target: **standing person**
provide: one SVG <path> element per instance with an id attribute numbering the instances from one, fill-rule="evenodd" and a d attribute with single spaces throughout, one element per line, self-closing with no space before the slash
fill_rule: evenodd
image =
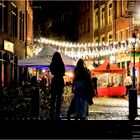
<path id="1" fill-rule="evenodd" d="M 45 93 L 47 81 L 45 76 L 43 74 L 43 76 L 40 82 L 40 87 L 43 91 Z"/>
<path id="2" fill-rule="evenodd" d="M 98 80 L 96 76 L 94 74 L 92 78 L 93 86 L 94 88 L 95 96 L 98 97 L 97 84 L 97 80 Z"/>
<path id="3" fill-rule="evenodd" d="M 89 92 L 88 85 L 89 80 L 92 80 L 88 78 L 90 78 L 90 77 L 88 69 L 86 68 L 84 63 L 83 59 L 79 59 L 76 66 L 74 70 L 74 77 L 73 81 L 74 95 L 74 102 L 75 110 L 74 108 L 75 119 L 77 120 L 79 119 L 84 120 L 86 117 L 88 105 L 87 100 Z"/>
<path id="4" fill-rule="evenodd" d="M 128 74 L 124 81 L 126 86 L 126 97 L 129 93 L 129 89 L 133 88 L 132 87 L 132 77 L 131 79 L 130 74 Z"/>
<path id="5" fill-rule="evenodd" d="M 65 74 L 65 67 L 63 61 L 59 52 L 55 52 L 53 55 L 51 64 L 50 65 L 50 69 L 51 73 L 53 76 L 51 83 L 51 88 L 50 93 L 51 91 L 51 97 L 50 112 L 50 119 L 58 119 L 59 121 L 60 117 L 60 110 L 62 98 L 63 91 L 64 85 L 64 81 L 63 77 Z"/>

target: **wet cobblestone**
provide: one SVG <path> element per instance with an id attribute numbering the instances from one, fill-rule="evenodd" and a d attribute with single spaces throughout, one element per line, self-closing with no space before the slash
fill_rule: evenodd
<path id="1" fill-rule="evenodd" d="M 93 99 L 94 103 L 93 105 L 89 107 L 89 114 L 88 119 L 91 120 L 128 120 L 128 100 L 125 99 L 120 97 L 98 97 Z"/>
<path id="2" fill-rule="evenodd" d="M 93 99 L 94 103 L 94 104 L 89 107 L 89 116 L 86 118 L 89 120 L 128 120 L 128 110 L 129 112 L 128 100 L 124 99 L 126 98 L 118 97 L 98 97 Z M 66 117 L 67 112 L 69 105 L 70 104 L 63 104 L 62 107 L 61 111 L 61 115 L 64 117 Z"/>

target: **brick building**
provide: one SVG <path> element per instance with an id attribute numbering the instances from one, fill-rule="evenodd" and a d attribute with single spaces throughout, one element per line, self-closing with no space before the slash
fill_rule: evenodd
<path id="1" fill-rule="evenodd" d="M 22 1 L 2 1 L 4 0 L 0 1 L 0 14 L 3 16 L 0 16 L 0 86 L 7 86 L 9 85 L 13 82 L 17 83 L 17 78 L 19 77 L 18 75 L 20 70 L 17 67 L 17 59 L 21 59 L 26 57 L 27 55 L 27 47 L 26 47 L 28 43 L 27 40 L 28 36 L 32 41 L 33 35 L 32 25 L 33 19 L 31 5 L 30 1 L 26 0 Z"/>
<path id="2" fill-rule="evenodd" d="M 111 55 L 115 57 L 115 62 L 120 68 L 124 68 L 127 69 L 127 75 L 129 72 L 132 76 L 133 59 L 132 40 L 132 34 L 135 33 L 137 38 L 136 45 L 136 58 L 135 56 L 136 64 L 136 69 L 135 71 L 136 75 L 137 87 L 139 87 L 140 79 L 140 52 L 139 50 L 140 46 L 139 42 L 140 36 L 140 19 L 139 15 L 140 11 L 140 2 L 136 0 L 132 1 L 123 0 L 115 1 L 110 0 L 104 1 L 97 0 L 95 1 L 83 1 L 79 2 L 79 5 L 77 5 L 77 9 L 78 17 L 76 27 L 77 31 L 76 33 L 78 39 L 77 42 L 82 43 L 94 43 L 93 47 L 98 49 L 98 51 L 103 48 L 107 50 L 113 50 L 113 48 L 117 48 L 119 52 L 114 52 L 112 51 L 112 54 L 102 56 L 99 54 L 94 58 L 91 60 L 90 57 L 88 61 L 92 61 L 94 62 L 101 63 L 100 61 L 107 59 L 110 59 Z"/>

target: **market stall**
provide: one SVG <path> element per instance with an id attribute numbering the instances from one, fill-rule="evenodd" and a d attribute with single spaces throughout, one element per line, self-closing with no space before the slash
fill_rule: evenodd
<path id="1" fill-rule="evenodd" d="M 109 63 L 109 62 L 107 59 L 103 64 L 96 68 L 91 70 L 91 74 L 92 76 L 95 75 L 98 79 L 97 84 L 98 96 L 121 96 L 125 95 L 126 90 L 123 80 L 124 82 L 125 73 L 126 75 L 126 70 L 124 69 L 120 69 L 117 65 Z"/>
<path id="2" fill-rule="evenodd" d="M 50 79 L 51 79 L 51 75 L 49 67 L 50 67 L 50 64 L 52 60 L 53 55 L 57 50 L 52 47 L 49 45 L 46 46 L 35 56 L 28 58 L 18 60 L 18 66 L 27 68 L 29 72 L 29 70 L 31 70 L 35 72 L 29 75 L 34 76 L 36 76 L 38 79 L 44 75 L 45 76 L 49 78 Z M 68 74 L 65 75 L 65 76 L 69 81 L 71 75 L 68 73 L 69 71 L 73 71 L 74 67 L 75 69 L 76 64 L 76 60 L 75 60 L 72 58 L 68 56 L 61 52 L 60 53 L 65 66 L 66 71 Z M 49 71 L 49 75 L 48 73 Z"/>
<path id="3" fill-rule="evenodd" d="M 49 70 L 49 67 L 52 60 L 53 55 L 57 50 L 52 48 L 52 47 L 48 45 L 49 46 L 44 47 L 40 53 L 39 51 L 39 54 L 30 58 L 27 58 L 18 60 L 18 66 L 26 67 L 26 66 L 35 68 L 40 69 L 45 69 Z M 72 58 L 64 54 L 65 53 L 60 52 L 62 58 L 65 65 L 65 68 L 68 69 L 73 69 L 76 65 L 76 61 Z"/>

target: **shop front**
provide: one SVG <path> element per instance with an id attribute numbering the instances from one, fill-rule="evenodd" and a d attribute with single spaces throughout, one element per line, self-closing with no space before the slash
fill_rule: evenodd
<path id="1" fill-rule="evenodd" d="M 98 96 L 124 96 L 126 92 L 126 90 L 123 80 L 124 82 L 124 77 L 126 73 L 126 70 L 125 69 L 121 69 L 114 64 L 110 64 L 108 60 L 106 60 L 103 64 L 96 68 L 92 70 L 91 71 L 91 75 L 96 75 L 97 79 L 98 79 L 97 84 Z"/>
<path id="2" fill-rule="evenodd" d="M 3 50 L 0 50 L 0 86 L 4 87 L 5 85 L 6 87 L 11 85 L 13 82 L 13 84 L 17 84 L 17 56 L 15 56 L 14 51 L 14 45 L 13 43 L 6 40 L 4 40 Z"/>

